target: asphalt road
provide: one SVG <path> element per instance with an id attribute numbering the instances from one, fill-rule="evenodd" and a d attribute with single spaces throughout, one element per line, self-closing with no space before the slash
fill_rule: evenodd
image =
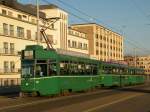
<path id="1" fill-rule="evenodd" d="M 35 97 L 21 98 L 17 97 L 7 98 L 0 98 L 0 112 L 150 112 L 150 84 L 148 85 L 143 85 L 126 88 L 120 89 L 116 88 L 112 89 L 102 89 L 91 92 L 85 93 L 80 93 L 68 96 L 58 97 L 54 98 L 42 97 Z"/>

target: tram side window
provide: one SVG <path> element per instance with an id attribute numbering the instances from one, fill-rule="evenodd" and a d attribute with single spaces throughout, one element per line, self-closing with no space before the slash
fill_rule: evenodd
<path id="1" fill-rule="evenodd" d="M 124 68 L 123 71 L 122 75 L 123 74 L 126 74 L 124 75 L 128 74 L 128 69 Z"/>
<path id="2" fill-rule="evenodd" d="M 93 75 L 97 75 L 98 73 L 98 69 L 96 65 L 94 65 L 93 68 Z"/>
<path id="3" fill-rule="evenodd" d="M 36 76 L 38 77 L 42 77 L 47 76 L 47 65 L 45 64 L 37 64 L 36 67 Z"/>
<path id="4" fill-rule="evenodd" d="M 85 73 L 85 67 L 84 63 L 79 63 L 78 66 L 78 70 L 79 74 L 84 75 Z"/>
<path id="5" fill-rule="evenodd" d="M 134 75 L 134 70 L 130 70 L 130 75 Z"/>
<path id="6" fill-rule="evenodd" d="M 96 65 L 86 64 L 82 62 L 77 62 L 79 63 L 71 61 L 70 62 L 66 61 L 62 61 L 60 64 L 60 74 L 63 75 L 91 75 L 92 74 L 96 75 L 97 73 L 97 66 Z"/>
<path id="7" fill-rule="evenodd" d="M 87 75 L 91 73 L 91 67 L 88 63 L 85 67 L 85 69 L 86 73 L 84 74 L 88 74 Z"/>
<path id="8" fill-rule="evenodd" d="M 110 68 L 112 67 L 103 66 L 103 73 L 106 74 L 112 74 L 114 69 Z"/>
<path id="9" fill-rule="evenodd" d="M 50 62 L 49 67 L 49 75 L 52 76 L 57 75 L 57 66 L 55 60 L 54 62 Z"/>
<path id="10" fill-rule="evenodd" d="M 60 63 L 60 74 L 63 75 L 68 75 L 69 71 L 68 68 L 68 64 L 70 64 L 66 61 L 64 61 Z"/>
<path id="11" fill-rule="evenodd" d="M 68 65 L 68 73 L 71 75 L 79 75 L 79 70 L 78 72 L 79 68 L 78 70 L 78 64 L 75 62 L 70 62 Z"/>
<path id="12" fill-rule="evenodd" d="M 119 74 L 123 74 L 124 72 L 124 70 L 117 67 L 105 66 L 103 66 L 103 73 L 106 74 L 116 74 L 114 75 Z"/>
<path id="13" fill-rule="evenodd" d="M 47 76 L 47 61 L 45 60 L 38 60 L 36 61 L 35 72 L 35 76 L 38 77 L 43 77 Z"/>

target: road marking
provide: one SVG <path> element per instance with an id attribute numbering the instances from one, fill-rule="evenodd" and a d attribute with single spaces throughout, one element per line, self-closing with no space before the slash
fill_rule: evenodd
<path id="1" fill-rule="evenodd" d="M 87 110 L 81 112 L 93 112 L 97 110 L 111 105 L 114 104 L 127 100 L 138 96 L 142 96 L 144 94 L 136 94 L 138 95 L 134 95 L 120 99 L 109 103 L 97 106 L 93 108 L 91 108 Z"/>
<path id="2" fill-rule="evenodd" d="M 21 104 L 8 106 L 4 107 L 0 107 L 0 111 L 8 109 L 20 107 L 24 107 L 29 105 L 33 105 L 37 104 L 44 103 L 51 101 L 64 100 L 62 99 L 73 98 L 83 96 L 95 94 L 101 93 L 99 94 L 112 91 L 113 90 L 100 90 L 102 91 L 91 92 L 93 93 L 88 93 L 73 95 L 69 96 L 57 97 L 53 99 L 54 98 L 50 99 L 46 99 L 41 101 L 42 100 L 38 101 L 33 101 L 29 103 L 25 103 Z"/>

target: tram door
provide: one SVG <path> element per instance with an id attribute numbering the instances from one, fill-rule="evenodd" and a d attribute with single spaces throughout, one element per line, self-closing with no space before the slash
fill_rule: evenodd
<path id="1" fill-rule="evenodd" d="M 47 76 L 47 61 L 45 60 L 37 60 L 35 70 L 35 76 L 38 77 L 43 77 Z"/>

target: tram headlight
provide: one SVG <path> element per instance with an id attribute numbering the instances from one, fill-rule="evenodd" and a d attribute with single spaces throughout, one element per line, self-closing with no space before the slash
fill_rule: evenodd
<path id="1" fill-rule="evenodd" d="M 28 84 L 30 83 L 25 83 L 26 86 L 30 85 Z"/>

